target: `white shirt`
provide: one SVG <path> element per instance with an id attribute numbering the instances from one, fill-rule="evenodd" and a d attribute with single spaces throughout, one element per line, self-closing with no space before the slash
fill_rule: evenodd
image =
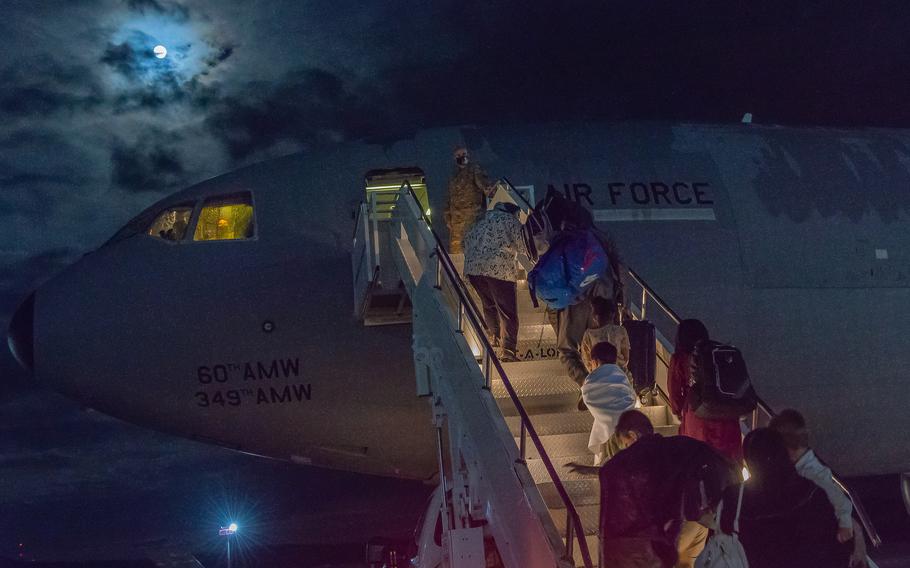
<path id="1" fill-rule="evenodd" d="M 839 528 L 852 528 L 852 502 L 834 481 L 830 468 L 821 463 L 815 455 L 813 450 L 808 449 L 795 464 L 797 472 L 800 476 L 813 482 L 825 492 L 835 512 Z"/>

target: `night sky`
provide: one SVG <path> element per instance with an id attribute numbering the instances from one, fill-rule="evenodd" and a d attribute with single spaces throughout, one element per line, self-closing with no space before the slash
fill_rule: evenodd
<path id="1" fill-rule="evenodd" d="M 264 159 L 355 139 L 392 140 L 430 126 L 589 119 L 735 122 L 747 111 L 760 123 L 910 127 L 910 8 L 905 1 L 852 3 L 769 1 L 696 8 L 689 2 L 604 2 L 448 1 L 347 3 L 335 1 L 1 0 L 0 17 L 3 57 L 0 61 L 0 326 L 26 291 L 83 252 L 97 246 L 147 205 L 189 184 Z M 262 541 L 301 542 L 333 534 L 346 522 L 360 523 L 351 535 L 364 536 L 375 510 L 399 501 L 392 525 L 408 526 L 428 489 L 419 485 L 315 470 L 243 456 L 141 430 L 78 408 L 57 396 L 32 386 L 2 349 L 0 361 L 0 556 L 13 554 L 16 541 L 24 540 L 38 557 L 141 556 L 145 546 L 198 546 L 229 507 L 256 512 Z M 169 51 L 161 60 L 151 50 L 160 43 Z"/>

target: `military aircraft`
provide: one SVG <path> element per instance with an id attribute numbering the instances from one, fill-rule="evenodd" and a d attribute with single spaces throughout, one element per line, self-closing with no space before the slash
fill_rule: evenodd
<path id="1" fill-rule="evenodd" d="M 590 208 L 599 227 L 613 235 L 624 260 L 680 315 L 704 320 L 715 337 L 738 346 L 744 353 L 758 393 L 774 408 L 795 407 L 804 412 L 811 426 L 813 444 L 841 475 L 910 472 L 909 419 L 905 401 L 910 319 L 910 132 L 894 130 L 799 129 L 751 124 L 705 125 L 646 122 L 457 127 L 426 130 L 393 142 L 358 142 L 264 162 L 202 182 L 165 198 L 130 220 L 115 236 L 30 294 L 12 317 L 9 333 L 12 352 L 37 380 L 87 406 L 143 426 L 252 453 L 315 466 L 412 479 L 431 479 L 438 469 L 429 404 L 417 397 L 409 325 L 366 325 L 352 310 L 352 236 L 358 204 L 384 179 L 395 186 L 403 179 L 425 182 L 431 211 L 440 231 L 453 145 L 465 144 L 490 176 L 507 176 L 534 198 L 552 188 Z"/>

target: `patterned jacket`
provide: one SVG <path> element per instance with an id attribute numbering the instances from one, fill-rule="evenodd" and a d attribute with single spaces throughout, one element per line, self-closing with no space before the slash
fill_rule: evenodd
<path id="1" fill-rule="evenodd" d="M 517 254 L 525 252 L 521 223 L 514 214 L 506 212 L 498 205 L 490 210 L 470 228 L 463 241 L 465 258 L 464 273 L 468 275 L 485 276 L 501 280 L 514 282 L 519 278 Z"/>

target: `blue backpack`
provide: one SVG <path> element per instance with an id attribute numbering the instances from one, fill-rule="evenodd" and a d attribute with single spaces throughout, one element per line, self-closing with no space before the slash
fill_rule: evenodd
<path id="1" fill-rule="evenodd" d="M 551 309 L 563 309 L 576 303 L 585 290 L 608 270 L 608 257 L 601 244 L 591 231 L 587 230 L 563 231 L 552 241 L 548 250 L 539 259 L 536 265 L 528 275 L 529 286 L 533 293 Z"/>

